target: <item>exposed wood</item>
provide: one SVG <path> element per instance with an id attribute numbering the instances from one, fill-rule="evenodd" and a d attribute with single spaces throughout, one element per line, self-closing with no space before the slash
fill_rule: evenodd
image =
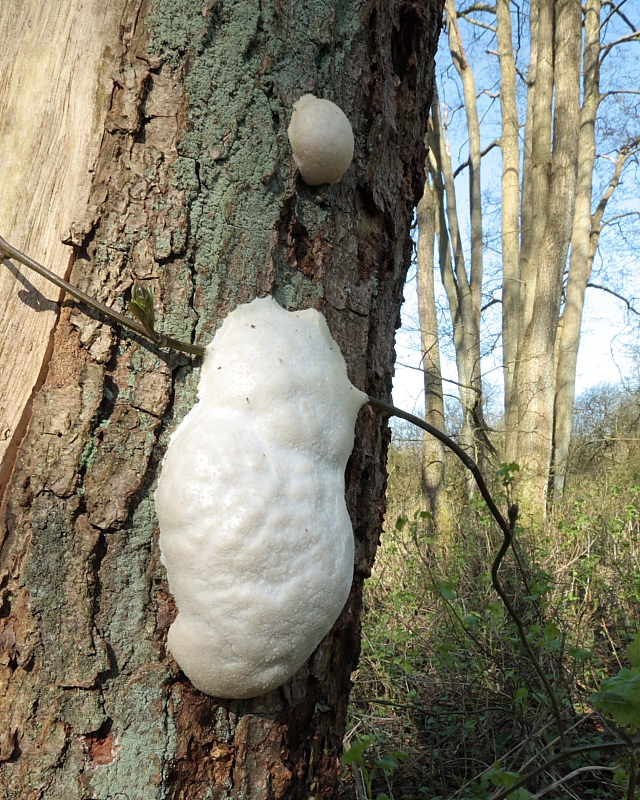
<path id="1" fill-rule="evenodd" d="M 63 276 L 70 268 L 74 252 L 62 243 L 72 224 L 83 215 L 89 192 L 91 175 L 113 89 L 112 70 L 120 48 L 120 24 L 131 27 L 136 0 L 91 0 L 80 4 L 75 0 L 44 3 L 39 0 L 0 3 L 0 31 L 3 37 L 0 52 L 0 150 L 2 166 L 2 190 L 0 194 L 0 234 L 23 250 L 36 253 L 56 273 Z M 33 390 L 42 379 L 49 355 L 51 331 L 56 321 L 59 292 L 41 279 L 0 265 L 0 493 L 11 468 L 17 446 L 25 431 Z"/>

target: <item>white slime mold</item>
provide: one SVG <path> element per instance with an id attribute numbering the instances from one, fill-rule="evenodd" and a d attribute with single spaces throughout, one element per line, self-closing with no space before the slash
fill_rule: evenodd
<path id="1" fill-rule="evenodd" d="M 349 594 L 353 572 L 353 533 L 344 498 L 344 470 L 353 446 L 355 418 L 368 397 L 349 382 L 344 361 L 322 315 L 313 309 L 289 313 L 268 297 L 240 306 L 227 317 L 205 354 L 196 404 L 171 437 L 156 494 L 162 558 L 179 612 L 168 633 L 168 648 L 196 688 L 216 697 L 243 698 L 261 695 L 282 684 L 300 668 L 335 622 Z"/>
<path id="2" fill-rule="evenodd" d="M 354 146 L 354 139 L 352 129 L 348 119 L 340 108 L 329 100 L 319 99 L 313 95 L 308 94 L 301 97 L 293 106 L 294 110 L 288 130 L 289 137 L 295 161 L 305 182 L 313 186 L 325 183 L 332 184 L 338 182 L 352 161 Z"/>

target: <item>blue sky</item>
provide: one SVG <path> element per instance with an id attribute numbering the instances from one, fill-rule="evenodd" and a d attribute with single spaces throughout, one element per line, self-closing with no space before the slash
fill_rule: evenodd
<path id="1" fill-rule="evenodd" d="M 636 383 L 638 366 L 631 355 L 640 345 L 640 319 L 628 314 L 623 302 L 600 290 L 587 289 L 578 362 L 577 394 L 599 383 L 619 383 L 623 380 L 632 384 Z M 422 411 L 424 406 L 422 374 L 419 370 L 420 364 L 420 345 L 414 268 L 405 287 L 405 301 L 402 312 L 403 327 L 397 332 L 396 345 L 397 362 L 393 388 L 393 403 L 408 412 Z M 483 362 L 485 380 L 501 387 L 499 350 L 494 357 L 486 357 Z M 640 295 L 640 269 L 636 274 L 629 270 L 624 285 L 628 298 Z M 442 359 L 442 370 L 445 377 L 456 379 L 455 365 L 451 357 L 447 358 L 445 352 Z M 455 385 L 449 384 L 445 390 L 455 395 Z M 594 276 L 594 282 L 605 283 Z M 640 300 L 636 304 L 640 311 Z"/>
<path id="2" fill-rule="evenodd" d="M 602 291 L 589 288 L 587 292 L 578 362 L 577 394 L 599 383 L 637 383 L 638 362 L 631 355 L 638 352 L 640 317 L 630 314 L 623 302 Z M 613 171 L 613 162 L 619 144 L 639 133 L 640 113 L 638 97 L 628 91 L 640 81 L 640 44 L 635 42 L 616 46 L 604 63 L 601 75 L 601 91 L 608 93 L 601 106 L 598 128 L 598 157 L 594 178 L 594 206 L 606 187 Z M 607 286 L 628 298 L 640 310 L 640 240 L 635 232 L 640 224 L 640 166 L 633 161 L 628 164 L 622 181 L 609 203 L 605 217 L 634 214 L 620 218 L 620 228 L 605 225 L 600 241 L 600 252 L 596 257 L 592 282 Z M 491 34 L 461 21 L 461 34 L 475 73 L 483 148 L 500 136 L 499 76 L 494 41 Z M 398 332 L 396 344 L 397 360 L 393 395 L 395 404 L 408 411 L 421 411 L 423 407 L 422 375 L 420 371 L 420 343 L 415 285 L 415 268 L 411 269 L 405 292 L 405 303 L 402 314 L 403 326 Z M 501 159 L 499 148 L 494 148 L 482 161 L 483 208 L 485 235 L 485 300 L 500 296 L 500 218 L 499 214 Z M 460 85 L 451 63 L 446 37 L 443 33 L 437 61 L 440 98 L 444 105 L 453 167 L 467 159 L 468 145 Z M 500 343 L 489 352 L 500 328 L 501 305 L 495 304 L 483 317 L 484 344 L 488 353 L 482 364 L 488 391 L 498 402 L 501 395 Z M 457 206 L 464 239 L 468 226 L 468 173 L 464 169 L 456 179 Z M 627 24 L 605 10 L 602 19 L 609 18 L 603 38 L 606 43 L 628 33 Z M 456 380 L 452 348 L 441 343 L 442 376 Z M 514 42 L 520 42 L 518 57 L 521 69 L 525 69 L 528 56 L 526 34 L 519 40 L 514 29 Z M 638 6 L 629 3 L 628 10 L 638 16 Z M 447 306 L 441 286 L 439 306 Z M 455 395 L 455 384 L 448 384 L 447 391 Z M 489 13 L 485 21 L 494 21 Z"/>

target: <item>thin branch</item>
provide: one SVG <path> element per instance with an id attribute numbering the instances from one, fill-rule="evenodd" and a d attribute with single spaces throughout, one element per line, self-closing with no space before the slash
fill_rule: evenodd
<path id="1" fill-rule="evenodd" d="M 595 288 L 601 290 L 610 294 L 625 303 L 629 311 L 639 316 L 640 316 L 640 311 L 635 308 L 628 299 L 609 288 L 604 286 L 592 283 L 588 283 L 586 288 Z"/>
<path id="2" fill-rule="evenodd" d="M 497 31 L 496 27 L 488 24 L 469 16 L 464 13 L 458 12 L 457 17 L 463 19 L 469 23 L 490 31 L 494 33 Z"/>
<path id="3" fill-rule="evenodd" d="M 614 8 L 614 12 L 625 22 L 632 31 L 636 31 L 636 27 L 632 23 L 625 14 L 624 15 L 620 9 L 620 5 Z"/>
<path id="4" fill-rule="evenodd" d="M 493 298 L 481 308 L 481 312 L 483 312 L 492 306 L 496 304 L 501 304 L 503 299 L 499 298 Z"/>
<path id="5" fill-rule="evenodd" d="M 203 356 L 206 348 L 196 345 L 184 343 L 159 333 L 135 320 L 120 313 L 97 300 L 71 284 L 12 246 L 0 236 L 0 260 L 12 259 L 26 266 L 81 302 L 129 329 L 148 338 L 159 347 L 165 347 L 198 356 Z"/>
<path id="6" fill-rule="evenodd" d="M 535 800 L 542 797 L 549 792 L 564 784 L 569 780 L 578 775 L 585 772 L 602 771 L 615 771 L 618 767 L 591 765 L 578 768 L 563 776 L 552 784 L 539 791 L 539 792 L 531 796 L 531 800 Z"/>
<path id="7" fill-rule="evenodd" d="M 500 138 L 491 143 L 479 153 L 483 157 L 491 151 L 494 147 L 500 147 Z M 459 165 L 453 173 L 454 178 L 458 176 L 461 171 L 469 166 L 469 158 L 466 161 Z"/>
<path id="8" fill-rule="evenodd" d="M 441 376 L 440 379 L 445 382 L 453 384 L 462 388 L 468 389 L 477 393 L 479 393 L 478 388 L 473 386 L 461 383 L 452 379 L 444 378 L 446 377 Z M 398 366 L 409 369 L 421 372 L 424 372 L 424 368 L 422 366 L 418 367 L 411 365 L 405 364 L 400 362 L 396 362 Z"/>
<path id="9" fill-rule="evenodd" d="M 463 716 L 481 714 L 489 712 L 512 714 L 512 709 L 504 707 L 493 707 L 489 706 L 475 709 L 436 711 L 419 704 L 415 704 L 411 703 L 407 704 L 384 700 L 380 698 L 364 698 L 360 700 L 349 700 L 354 705 L 363 705 L 374 704 L 416 711 L 426 713 L 433 717 L 459 715 Z"/>
<path id="10" fill-rule="evenodd" d="M 468 7 L 457 12 L 457 16 L 465 15 L 471 13 L 481 13 L 485 12 L 489 13 L 496 14 L 496 6 L 488 4 L 482 3 L 476 3 Z"/>
<path id="11" fill-rule="evenodd" d="M 533 779 L 553 766 L 576 755 L 580 755 L 595 751 L 600 752 L 618 751 L 625 748 L 630 747 L 634 748 L 640 745 L 640 739 L 627 742 L 621 740 L 587 745 L 579 747 L 563 750 L 554 757 L 539 766 L 526 776 L 524 776 L 495 796 L 491 800 L 503 800 L 519 789 L 524 787 Z"/>
<path id="12" fill-rule="evenodd" d="M 614 96 L 620 94 L 631 94 L 636 95 L 640 94 L 640 90 L 635 90 L 627 89 L 629 90 L 620 89 L 615 90 L 610 90 L 605 92 L 600 95 L 600 100 L 604 100 L 606 98 L 610 96 Z"/>
<path id="13" fill-rule="evenodd" d="M 605 228 L 606 226 L 610 225 L 619 220 L 631 216 L 640 216 L 640 211 L 632 211 L 623 213 L 610 217 L 604 222 L 600 225 L 601 229 Z"/>
<path id="14" fill-rule="evenodd" d="M 614 47 L 620 44 L 636 41 L 640 41 L 640 32 L 636 30 L 633 33 L 625 35 L 610 43 L 602 49 L 600 60 L 601 65 L 604 61 L 604 60 Z"/>

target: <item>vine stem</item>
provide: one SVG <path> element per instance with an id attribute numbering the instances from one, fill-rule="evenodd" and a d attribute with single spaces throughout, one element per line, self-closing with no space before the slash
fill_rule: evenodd
<path id="1" fill-rule="evenodd" d="M 519 509 L 515 504 L 509 507 L 507 521 L 496 504 L 477 464 L 455 441 L 433 425 L 384 401 L 369 397 L 368 401 L 370 405 L 390 415 L 402 418 L 432 435 L 448 447 L 472 474 L 487 506 L 503 533 L 503 543 L 493 563 L 491 572 L 493 585 L 514 622 L 523 646 L 549 697 L 559 732 L 562 748 L 566 749 L 566 734 L 557 697 L 528 639 L 524 625 L 504 589 L 499 577 L 500 564 L 512 543 Z M 145 325 L 110 308 L 57 275 L 12 246 L 0 236 L 0 256 L 2 260 L 11 258 L 28 267 L 86 305 L 135 332 L 148 338 L 159 347 L 166 347 L 193 355 L 203 356 L 206 349 L 200 346 L 181 342 L 156 332 L 151 324 Z"/>
<path id="2" fill-rule="evenodd" d="M 193 355 L 204 356 L 205 348 L 173 339 L 143 325 L 138 321 L 126 316 L 111 308 L 79 289 L 12 246 L 0 236 L 0 257 L 2 261 L 11 258 L 36 272 L 73 297 L 86 305 L 135 332 L 144 336 L 160 347 L 166 347 Z"/>
<path id="3" fill-rule="evenodd" d="M 424 420 L 383 401 L 369 397 L 369 404 L 391 415 L 402 418 L 432 435 L 448 447 L 472 474 L 480 492 L 489 510 L 503 532 L 503 542 L 493 562 L 491 573 L 493 586 L 516 625 L 521 642 L 549 697 L 559 734 L 562 748 L 566 749 L 566 736 L 560 708 L 557 697 L 528 639 L 524 623 L 516 611 L 499 578 L 499 568 L 504 557 L 512 543 L 518 514 L 518 506 L 513 504 L 508 509 L 509 523 L 505 518 L 495 503 L 477 463 L 452 439 L 442 431 Z"/>
<path id="4" fill-rule="evenodd" d="M 633 741 L 631 745 L 624 741 L 621 740 L 594 744 L 563 750 L 555 756 L 537 767 L 529 774 L 520 778 L 509 787 L 494 796 L 491 800 L 503 800 L 519 789 L 524 787 L 532 780 L 553 766 L 563 761 L 576 755 L 580 755 L 595 751 L 600 752 L 618 751 L 629 746 L 638 746 L 640 741 Z"/>

